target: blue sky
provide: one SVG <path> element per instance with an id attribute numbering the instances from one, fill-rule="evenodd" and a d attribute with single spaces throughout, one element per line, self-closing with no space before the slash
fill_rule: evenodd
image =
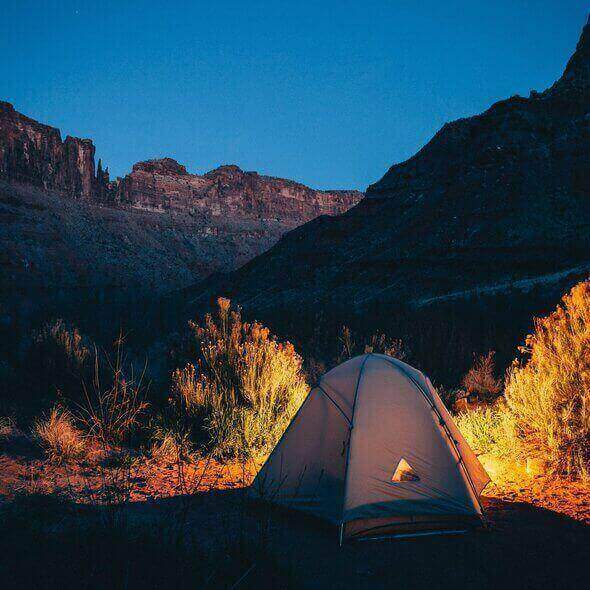
<path id="1" fill-rule="evenodd" d="M 135 1 L 52 2 L 0 0 L 0 98 L 12 102 L 17 110 L 70 134 L 94 139 L 98 154 L 116 176 L 127 173 L 134 161 L 170 155 L 199 174 L 224 163 L 235 163 L 247 170 L 291 178 L 319 188 L 362 188 L 379 179 L 389 166 L 414 154 L 446 121 L 478 113 L 500 98 L 546 88 L 559 76 L 575 46 L 588 11 L 587 2 L 572 0 L 421 1 L 417 0 L 384 1 L 260 2 L 256 0 L 215 2 Z"/>

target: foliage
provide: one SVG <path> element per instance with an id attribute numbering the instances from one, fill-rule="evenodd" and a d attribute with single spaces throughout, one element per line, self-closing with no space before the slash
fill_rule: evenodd
<path id="1" fill-rule="evenodd" d="M 132 365 L 128 371 L 123 352 L 123 337 L 121 334 L 115 343 L 115 354 L 112 360 L 105 352 L 102 368 L 100 362 L 101 357 L 95 349 L 94 375 L 90 388 L 83 384 L 85 401 L 80 406 L 78 414 L 80 420 L 84 424 L 89 435 L 95 438 L 104 444 L 117 444 L 123 442 L 138 424 L 141 416 L 149 405 L 145 400 L 146 388 L 144 384 L 145 366 L 143 372 L 136 378 Z"/>
<path id="2" fill-rule="evenodd" d="M 514 417 L 516 433 L 521 444 L 528 454 L 548 460 L 556 471 L 576 475 L 586 474 L 590 464 L 590 281 L 585 281 L 573 287 L 553 313 L 546 317 L 535 321 L 535 332 L 527 337 L 525 345 L 521 350 L 525 356 L 524 361 L 514 363 L 508 374 L 505 393 L 510 413 Z"/>
<path id="3" fill-rule="evenodd" d="M 60 318 L 52 322 L 48 322 L 39 330 L 34 332 L 29 353 L 29 365 L 35 369 L 39 386 L 45 388 L 50 385 L 69 397 L 75 397 L 80 389 L 80 383 L 85 373 L 90 354 L 89 346 L 76 327 L 72 326 Z"/>
<path id="4" fill-rule="evenodd" d="M 336 360 L 338 364 L 358 355 L 371 352 L 388 355 L 396 358 L 403 361 L 408 355 L 408 351 L 401 340 L 390 338 L 384 334 L 377 332 L 368 337 L 357 342 L 355 336 L 349 327 L 345 325 L 341 328 L 339 336 L 340 350 Z"/>
<path id="5" fill-rule="evenodd" d="M 496 371 L 494 358 L 495 352 L 489 351 L 488 353 L 477 358 L 475 362 L 463 378 L 461 383 L 463 388 L 467 395 L 476 394 L 478 398 L 485 400 L 493 400 L 502 392 L 502 381 L 495 376 Z"/>
<path id="6" fill-rule="evenodd" d="M 490 453 L 498 457 L 508 456 L 514 453 L 515 444 L 513 423 L 510 414 L 506 412 L 502 405 L 497 404 L 489 407 L 481 407 L 459 413 L 455 418 L 455 422 L 471 448 L 478 454 Z"/>
<path id="7" fill-rule="evenodd" d="M 86 441 L 82 431 L 76 426 L 72 414 L 66 409 L 56 404 L 45 417 L 35 420 L 33 434 L 43 448 L 49 460 L 56 463 L 65 463 L 83 458 L 86 452 Z"/>
<path id="8" fill-rule="evenodd" d="M 149 454 L 154 460 L 170 464 L 190 460 L 193 448 L 190 433 L 179 424 L 171 424 L 162 417 L 151 425 L 150 447 Z"/>
<path id="9" fill-rule="evenodd" d="M 267 454 L 274 446 L 304 399 L 307 389 L 302 368 L 302 360 L 290 343 L 277 341 L 264 326 L 256 322 L 248 323 L 243 321 L 239 310 L 232 310 L 229 299 L 219 298 L 215 315 L 207 314 L 202 325 L 193 322 L 189 323 L 194 345 L 194 361 L 173 373 L 173 401 L 180 415 L 200 426 L 205 434 L 205 445 L 215 456 L 248 457 Z"/>

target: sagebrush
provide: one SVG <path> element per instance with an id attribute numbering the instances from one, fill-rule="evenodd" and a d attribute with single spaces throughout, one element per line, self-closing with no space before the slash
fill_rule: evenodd
<path id="1" fill-rule="evenodd" d="M 194 360 L 173 373 L 173 400 L 181 415 L 192 419 L 205 435 L 205 445 L 214 456 L 249 457 L 266 454 L 274 446 L 304 399 L 308 388 L 302 368 L 302 360 L 289 342 L 280 342 L 272 336 L 267 328 L 256 322 L 243 322 L 240 310 L 232 309 L 229 299 L 219 298 L 214 314 L 207 314 L 202 325 L 190 321 Z"/>
<path id="2" fill-rule="evenodd" d="M 565 295 L 555 311 L 545 318 L 535 320 L 535 332 L 528 336 L 522 351 L 525 359 L 515 363 L 508 373 L 505 392 L 509 410 L 514 418 L 518 439 L 529 454 L 548 460 L 555 471 L 573 475 L 587 475 L 590 462 L 590 281 L 585 281 L 575 286 Z"/>

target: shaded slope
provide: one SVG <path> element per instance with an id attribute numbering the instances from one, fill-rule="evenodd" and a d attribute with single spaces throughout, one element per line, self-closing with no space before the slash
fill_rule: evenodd
<path id="1" fill-rule="evenodd" d="M 307 308 L 340 309 L 346 315 L 399 304 L 407 305 L 447 293 L 472 289 L 483 283 L 489 286 L 562 271 L 590 262 L 590 104 L 589 67 L 590 25 L 586 26 L 562 78 L 547 91 L 501 101 L 481 115 L 447 124 L 412 159 L 392 167 L 381 180 L 368 188 L 367 198 L 345 214 L 334 218 L 319 218 L 287 234 L 275 247 L 205 291 L 205 297 L 217 290 L 231 294 L 247 307 L 259 313 Z"/>

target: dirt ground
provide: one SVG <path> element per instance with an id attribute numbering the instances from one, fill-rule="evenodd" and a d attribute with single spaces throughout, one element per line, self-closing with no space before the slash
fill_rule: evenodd
<path id="1" fill-rule="evenodd" d="M 52 466 L 37 458 L 4 455 L 0 457 L 0 503 L 8 504 L 15 495 L 26 493 L 58 493 L 78 502 L 94 505 L 101 502 L 121 501 L 129 518 L 135 521 L 167 519 L 182 507 L 187 510 L 186 526 L 197 531 L 203 551 L 214 551 L 227 545 L 228 539 L 239 537 L 266 544 L 282 570 L 289 573 L 290 587 L 313 588 L 473 588 L 583 588 L 588 584 L 587 556 L 590 549 L 590 485 L 545 477 L 490 484 L 484 494 L 483 502 L 489 527 L 465 534 L 349 543 L 339 548 L 336 530 L 309 517 L 252 503 L 244 492 L 244 483 L 248 482 L 255 467 L 238 464 L 225 465 L 204 461 L 182 468 L 139 461 L 135 465 L 100 467 L 88 465 L 75 468 Z M 253 587 L 258 563 L 254 560 L 236 587 Z M 107 499 L 105 489 L 112 493 Z"/>

